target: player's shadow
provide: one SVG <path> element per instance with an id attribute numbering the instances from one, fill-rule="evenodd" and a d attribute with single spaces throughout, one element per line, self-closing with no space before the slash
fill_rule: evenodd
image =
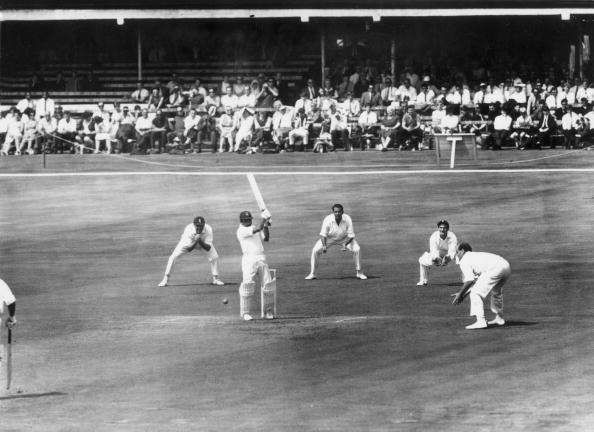
<path id="1" fill-rule="evenodd" d="M 20 393 L 4 396 L 0 396 L 0 400 L 24 399 L 34 398 L 38 398 L 56 396 L 66 396 L 68 393 L 53 391 L 55 392 L 35 393 Z"/>
<path id="2" fill-rule="evenodd" d="M 536 325 L 540 324 L 538 322 L 534 322 L 518 320 L 506 320 L 506 322 L 504 326 L 512 327 L 515 326 L 529 326 Z"/>

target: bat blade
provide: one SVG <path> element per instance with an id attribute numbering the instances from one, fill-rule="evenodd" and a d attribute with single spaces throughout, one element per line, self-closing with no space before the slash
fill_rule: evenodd
<path id="1" fill-rule="evenodd" d="M 6 362 L 6 389 L 9 390 L 11 385 L 12 375 L 12 329 L 9 328 L 7 334 L 7 343 L 5 348 L 6 354 L 5 352 Z"/>
<path id="2" fill-rule="evenodd" d="M 262 211 L 266 210 L 267 208 L 265 203 L 258 185 L 253 174 L 249 173 L 248 172 L 247 177 L 251 188 L 259 208 Z"/>

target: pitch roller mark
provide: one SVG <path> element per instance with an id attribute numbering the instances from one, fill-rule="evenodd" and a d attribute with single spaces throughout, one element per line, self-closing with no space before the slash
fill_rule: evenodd
<path id="1" fill-rule="evenodd" d="M 333 176 L 358 175 L 383 175 L 446 174 L 457 175 L 472 174 L 501 174 L 524 173 L 594 173 L 594 168 L 533 168 L 531 169 L 467 169 L 459 170 L 453 169 L 431 170 L 374 170 L 352 171 L 232 171 L 223 172 L 215 171 L 188 172 L 184 171 L 141 171 L 137 172 L 119 171 L 75 172 L 29 173 L 0 173 L 0 178 L 24 178 L 47 177 L 104 177 L 127 176 L 244 176 L 250 173 L 254 175 L 265 176 Z"/>

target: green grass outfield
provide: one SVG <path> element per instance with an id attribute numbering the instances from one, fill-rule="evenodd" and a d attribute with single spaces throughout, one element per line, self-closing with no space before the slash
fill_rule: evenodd
<path id="1" fill-rule="evenodd" d="M 41 156 L 0 158 L 0 275 L 16 293 L 19 326 L 14 332 L 14 390 L 0 397 L 0 431 L 470 431 L 585 431 L 594 429 L 593 300 L 593 210 L 594 152 L 549 150 L 541 152 L 480 152 L 478 162 L 462 160 L 454 173 L 444 164 L 438 172 L 433 153 L 368 153 L 168 156 L 48 155 L 44 169 Z M 498 253 L 510 261 L 513 274 L 504 289 L 507 327 L 468 332 L 468 302 L 452 307 L 449 296 L 459 287 L 460 275 L 455 265 L 430 272 L 431 285 L 417 289 L 418 257 L 425 249 L 438 219 L 449 219 L 453 232 L 476 249 Z M 239 320 L 240 249 L 235 236 L 240 210 L 257 208 L 245 176 L 253 170 L 273 217 L 272 241 L 265 245 L 270 266 L 278 269 L 278 320 L 246 323 Z M 322 221 L 333 202 L 341 202 L 353 219 L 368 281 L 355 280 L 351 255 L 334 248 L 322 257 L 318 280 L 305 282 L 310 254 Z M 211 286 L 207 260 L 197 253 L 179 259 L 168 288 L 157 288 L 168 256 L 186 225 L 199 213 L 213 226 L 225 287 Z"/>

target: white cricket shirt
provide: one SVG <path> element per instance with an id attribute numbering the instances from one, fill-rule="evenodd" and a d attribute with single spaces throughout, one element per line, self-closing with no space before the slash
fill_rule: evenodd
<path id="1" fill-rule="evenodd" d="M 452 231 L 448 231 L 446 238 L 445 239 L 441 239 L 439 231 L 435 231 L 431 236 L 429 240 L 429 246 L 430 254 L 432 258 L 442 257 L 446 255 L 446 254 L 453 260 L 455 257 L 457 250 L 458 243 L 457 238 Z"/>
<path id="2" fill-rule="evenodd" d="M 15 297 L 10 289 L 6 283 L 1 279 L 0 280 L 0 314 L 2 314 L 4 310 L 4 306 L 7 305 L 11 304 L 16 301 Z"/>
<path id="3" fill-rule="evenodd" d="M 246 226 L 240 224 L 237 231 L 237 238 L 240 243 L 241 248 L 244 255 L 252 255 L 250 256 L 264 255 L 264 250 L 263 246 L 262 241 L 263 232 L 261 231 L 254 233 L 254 225 Z"/>
<path id="4" fill-rule="evenodd" d="M 213 231 L 211 226 L 205 223 L 202 233 L 198 234 L 195 225 L 192 223 L 187 225 L 183 232 L 179 242 L 178 247 L 182 247 L 186 248 L 190 247 L 200 238 L 203 242 L 207 244 L 212 245 L 213 239 Z"/>
<path id="5" fill-rule="evenodd" d="M 329 241 L 338 242 L 348 239 L 346 238 L 354 238 L 355 236 L 352 221 L 349 215 L 343 214 L 339 225 L 337 223 L 334 214 L 330 214 L 324 218 L 319 236 L 326 237 Z"/>
<path id="6" fill-rule="evenodd" d="M 486 252 L 466 252 L 459 262 L 460 269 L 463 275 L 463 282 L 473 281 L 477 277 L 484 273 L 497 273 L 504 269 L 509 267 L 509 263 L 505 259 L 498 255 Z"/>

